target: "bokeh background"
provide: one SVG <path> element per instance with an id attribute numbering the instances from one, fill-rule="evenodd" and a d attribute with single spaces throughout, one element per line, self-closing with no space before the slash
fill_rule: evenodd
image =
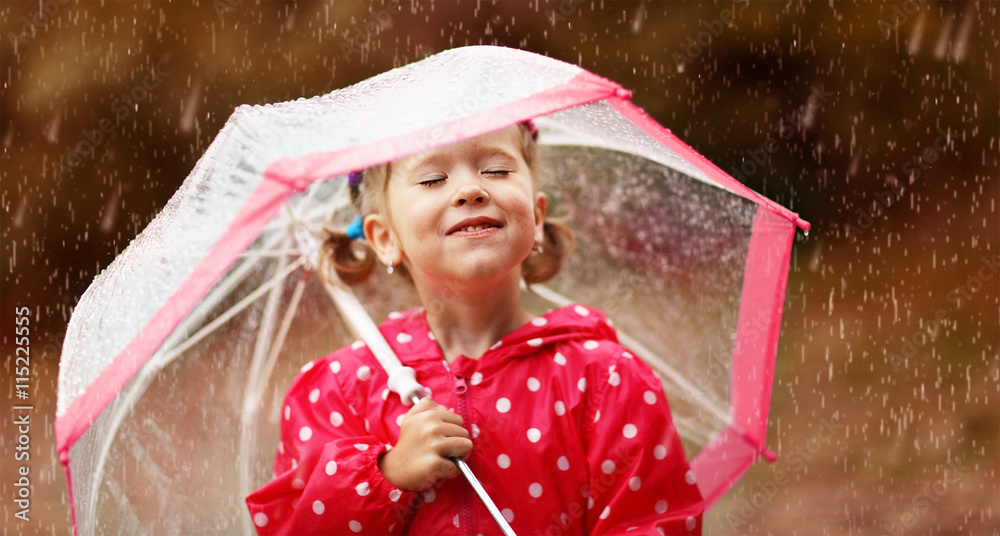
<path id="1" fill-rule="evenodd" d="M 59 350 L 71 310 L 92 279 L 160 211 L 237 105 L 283 101 L 326 93 L 454 46 L 496 44 L 522 48 L 572 62 L 632 89 L 634 102 L 712 161 L 761 193 L 795 210 L 812 223 L 812 233 L 796 238 L 773 396 L 770 443 L 779 461 L 758 463 L 706 518 L 706 532 L 716 534 L 1000 534 L 1000 216 L 1000 4 L 994 1 L 742 1 L 693 2 L 532 1 L 338 2 L 6 0 L 0 7 L 0 143 L 2 248 L 0 308 L 4 407 L 0 429 L 0 524 L 8 534 L 66 534 L 70 529 L 67 488 L 52 437 Z M 30 522 L 14 519 L 14 442 L 14 321 L 18 306 L 31 310 L 32 502 Z M 100 140 L 89 134 L 106 118 L 113 126 Z M 148 76 L 160 81 L 146 91 L 133 91 Z M 92 150 L 71 155 L 90 136 Z M 142 97 L 123 107 L 123 92 Z"/>

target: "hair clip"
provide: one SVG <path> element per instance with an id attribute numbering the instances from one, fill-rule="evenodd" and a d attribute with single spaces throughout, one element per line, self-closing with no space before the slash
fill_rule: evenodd
<path id="1" fill-rule="evenodd" d="M 362 219 L 360 215 L 356 215 L 355 219 L 350 223 L 346 229 L 346 234 L 349 239 L 354 240 L 364 240 L 365 238 Z"/>
<path id="2" fill-rule="evenodd" d="M 361 184 L 363 177 L 363 171 L 354 171 L 349 173 L 348 178 L 348 186 L 358 186 Z"/>
<path id="3" fill-rule="evenodd" d="M 530 133 L 534 135 L 535 134 L 537 134 L 538 130 L 536 125 L 532 119 L 529 119 L 525 122 L 528 127 Z"/>

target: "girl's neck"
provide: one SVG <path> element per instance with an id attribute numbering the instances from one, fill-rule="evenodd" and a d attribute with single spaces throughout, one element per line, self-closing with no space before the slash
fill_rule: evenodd
<path id="1" fill-rule="evenodd" d="M 500 339 L 531 320 L 532 316 L 521 305 L 520 278 L 515 279 L 483 285 L 473 285 L 469 283 L 455 283 L 433 292 L 419 292 L 426 309 L 426 321 L 434 335 L 445 359 L 450 362 L 460 355 L 472 358 L 479 358 Z"/>

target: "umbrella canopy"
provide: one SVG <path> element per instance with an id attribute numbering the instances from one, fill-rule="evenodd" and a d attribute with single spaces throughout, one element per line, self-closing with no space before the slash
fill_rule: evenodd
<path id="1" fill-rule="evenodd" d="M 578 235 L 580 249 L 548 286 L 534 288 L 525 303 L 536 311 L 572 301 L 602 307 L 616 322 L 622 341 L 660 372 L 706 504 L 714 503 L 760 455 L 772 456 L 765 448 L 767 411 L 794 228 L 809 228 L 797 215 L 745 188 L 632 105 L 627 90 L 578 67 L 524 51 L 488 46 L 453 49 L 327 95 L 278 104 L 238 108 L 165 209 L 89 287 L 70 320 L 60 365 L 56 435 L 61 461 L 67 467 L 75 525 L 82 533 L 250 530 L 241 498 L 267 478 L 277 431 L 277 404 L 299 365 L 351 341 L 354 322 L 331 305 L 346 293 L 311 276 L 323 224 L 345 225 L 352 217 L 345 182 L 347 173 L 501 129 L 534 117 L 540 131 L 543 183 L 553 212 L 564 214 Z M 408 304 L 413 294 L 399 282 L 380 276 L 358 291 L 369 312 L 378 316 Z"/>

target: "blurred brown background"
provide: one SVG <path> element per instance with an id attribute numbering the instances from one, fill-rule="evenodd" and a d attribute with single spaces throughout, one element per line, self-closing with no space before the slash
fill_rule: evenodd
<path id="1" fill-rule="evenodd" d="M 72 307 L 91 281 L 161 209 L 236 107 L 320 95 L 456 45 L 495 44 L 524 48 L 576 64 L 631 88 L 634 102 L 712 161 L 754 189 L 800 213 L 814 228 L 795 244 L 772 406 L 771 446 L 780 456 L 776 464 L 758 463 L 706 518 L 706 532 L 717 534 L 1000 534 L 1000 278 L 998 198 L 1000 194 L 1000 4 L 994 1 L 800 1 L 630 2 L 563 0 L 556 2 L 265 2 L 218 0 L 214 2 L 9 0 L 1 5 L 0 98 L 2 281 L 3 420 L 0 429 L 0 525 L 9 534 L 66 534 L 70 526 L 66 483 L 55 454 L 53 432 L 59 348 Z M 31 310 L 31 520 L 16 520 L 13 410 L 15 308 Z"/>

